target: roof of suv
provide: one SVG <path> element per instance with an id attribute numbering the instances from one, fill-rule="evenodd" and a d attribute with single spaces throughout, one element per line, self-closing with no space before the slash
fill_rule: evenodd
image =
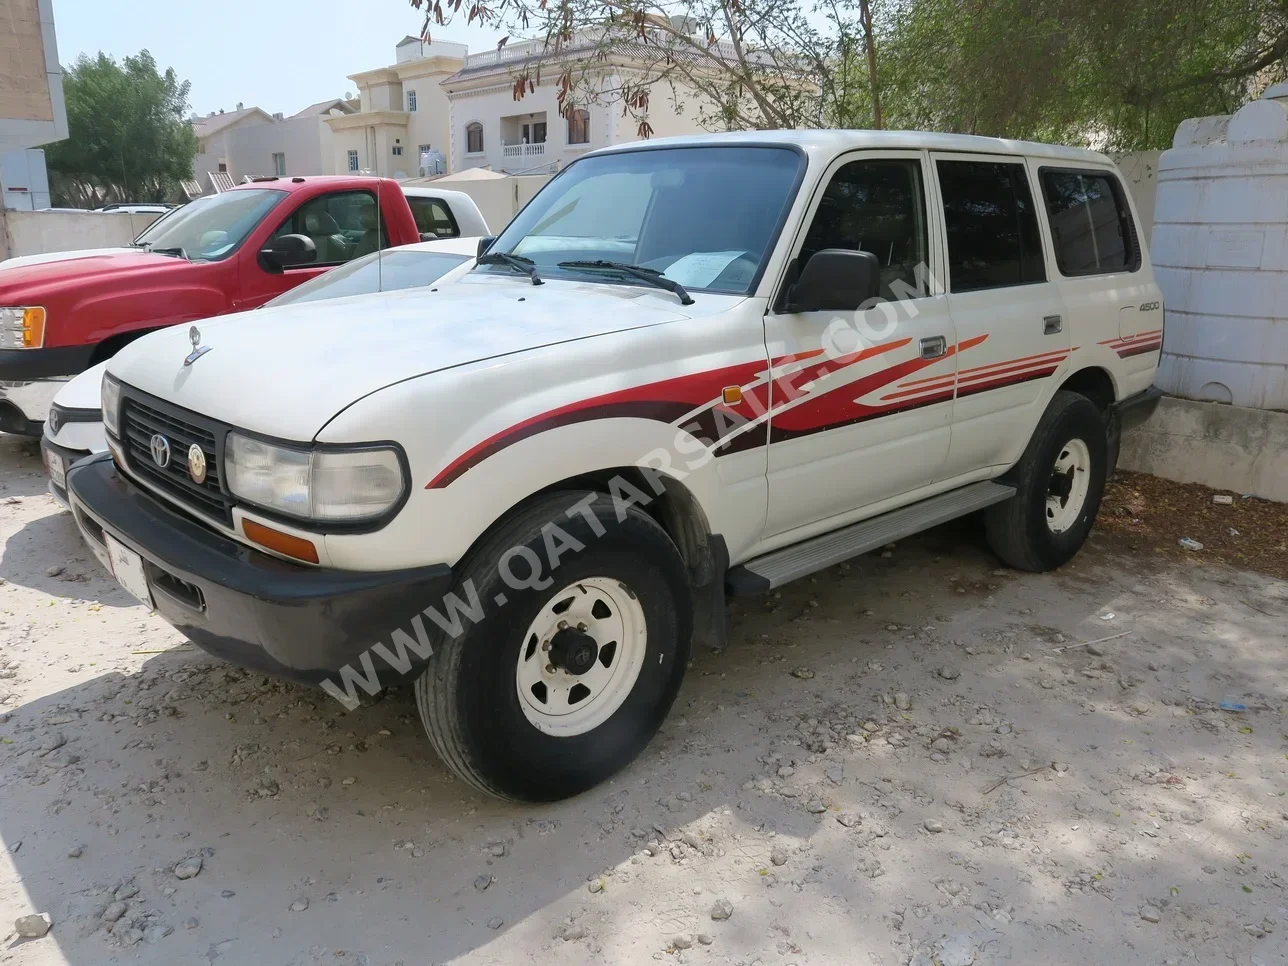
<path id="1" fill-rule="evenodd" d="M 281 176 L 267 176 L 257 177 L 247 182 L 237 184 L 228 190 L 241 190 L 251 188 L 270 188 L 283 191 L 296 191 L 323 184 L 339 187 L 350 185 L 357 187 L 370 187 L 373 182 L 393 180 L 374 175 L 350 174 L 352 175 Z"/>
<path id="2" fill-rule="evenodd" d="M 848 149 L 921 149 L 992 154 L 1001 153 L 1080 161 L 1111 162 L 1110 158 L 1098 152 L 1083 148 L 969 135 L 913 131 L 806 129 L 737 132 L 669 137 L 618 145 L 598 150 L 595 154 L 641 148 L 728 145 L 728 146 L 777 144 L 797 146 L 811 153 L 835 154 Z"/>

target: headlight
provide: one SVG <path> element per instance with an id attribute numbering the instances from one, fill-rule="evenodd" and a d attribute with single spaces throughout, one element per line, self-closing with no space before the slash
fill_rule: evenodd
<path id="1" fill-rule="evenodd" d="M 44 345 L 46 313 L 44 308 L 36 306 L 28 307 L 0 307 L 0 348 L 39 348 Z"/>
<path id="2" fill-rule="evenodd" d="M 101 387 L 101 395 L 102 417 L 106 430 L 115 436 L 120 437 L 120 431 L 119 427 L 121 394 L 119 380 L 104 372 Z"/>
<path id="3" fill-rule="evenodd" d="M 225 472 L 229 490 L 240 499 L 298 518 L 323 522 L 359 522 L 379 518 L 395 506 L 404 495 L 406 483 L 398 451 L 388 446 L 314 449 L 297 449 L 247 437 L 234 432 L 227 435 L 225 446 Z"/>

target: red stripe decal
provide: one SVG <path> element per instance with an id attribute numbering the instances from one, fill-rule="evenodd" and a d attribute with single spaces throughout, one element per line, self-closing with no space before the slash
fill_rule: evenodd
<path id="1" fill-rule="evenodd" d="M 1159 351 L 1161 348 L 1161 340 L 1156 340 L 1146 344 L 1136 344 L 1116 349 L 1121 359 L 1139 355 Z"/>
<path id="2" fill-rule="evenodd" d="M 717 396 L 725 386 L 746 383 L 765 370 L 765 361 L 758 361 L 696 373 L 581 400 L 527 419 L 480 442 L 448 464 L 426 485 L 426 489 L 445 487 L 489 456 L 521 440 L 550 429 L 594 419 L 633 416 L 670 422 Z"/>

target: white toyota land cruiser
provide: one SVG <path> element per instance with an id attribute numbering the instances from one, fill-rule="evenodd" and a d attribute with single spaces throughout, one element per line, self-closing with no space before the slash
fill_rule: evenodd
<path id="1" fill-rule="evenodd" d="M 88 542 L 124 585 L 212 655 L 325 688 L 348 702 L 402 678 L 414 679 L 418 706 L 432 744 L 458 775 L 486 792 L 528 801 L 570 796 L 612 775 L 646 746 L 673 702 L 694 640 L 721 639 L 727 593 L 757 593 L 954 517 L 984 510 L 989 542 L 1006 563 L 1034 572 L 1059 566 L 1076 553 L 1092 526 L 1122 424 L 1149 414 L 1164 314 L 1131 201 L 1111 160 L 1092 151 L 972 137 L 897 132 L 823 131 L 718 135 L 657 141 L 595 151 L 565 168 L 490 245 L 475 269 L 454 286 L 283 308 L 272 326 L 234 316 L 141 338 L 111 360 L 102 393 L 110 451 L 68 473 L 73 510 Z"/>

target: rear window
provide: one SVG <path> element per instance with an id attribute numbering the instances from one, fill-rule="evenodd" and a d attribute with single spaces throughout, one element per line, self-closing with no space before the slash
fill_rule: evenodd
<path id="1" fill-rule="evenodd" d="M 1109 172 L 1043 168 L 1040 177 L 1059 271 L 1066 276 L 1075 276 L 1135 271 L 1139 267 L 1140 259 L 1133 220 L 1120 181 Z"/>
<path id="2" fill-rule="evenodd" d="M 449 207 L 441 199 L 426 197 L 408 196 L 407 200 L 413 214 L 419 234 L 431 233 L 442 239 L 458 237 L 460 233 L 458 227 Z"/>

